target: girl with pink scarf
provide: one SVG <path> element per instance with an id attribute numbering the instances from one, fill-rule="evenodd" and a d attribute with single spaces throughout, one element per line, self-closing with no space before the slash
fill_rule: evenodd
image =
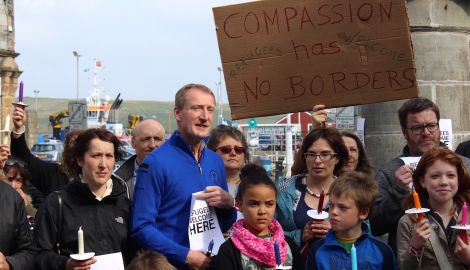
<path id="1" fill-rule="evenodd" d="M 236 270 L 248 269 L 253 270 L 276 269 L 280 261 L 282 266 L 289 266 L 293 269 L 304 269 L 299 255 L 297 246 L 293 240 L 285 237 L 282 227 L 274 218 L 276 206 L 277 189 L 272 180 L 268 177 L 264 168 L 254 164 L 248 164 L 242 170 L 240 176 L 241 181 L 236 198 L 235 197 L 237 206 L 244 215 L 244 219 L 238 220 L 233 226 L 233 234 L 220 248 L 218 254 L 213 261 L 213 269 Z M 277 241 L 278 249 L 277 259 L 274 245 Z"/>

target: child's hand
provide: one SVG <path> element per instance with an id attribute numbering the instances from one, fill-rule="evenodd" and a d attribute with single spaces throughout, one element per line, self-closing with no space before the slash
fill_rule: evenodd
<path id="1" fill-rule="evenodd" d="M 431 230 L 429 222 L 427 219 L 423 219 L 423 220 L 416 222 L 412 231 L 412 236 L 410 241 L 410 245 L 414 248 L 418 250 L 422 249 L 424 246 L 427 240 L 430 238 Z"/>
<path id="2" fill-rule="evenodd" d="M 455 249 L 454 250 L 454 254 L 462 263 L 466 265 L 470 265 L 470 245 L 465 243 L 461 238 L 462 237 L 457 236 Z"/>

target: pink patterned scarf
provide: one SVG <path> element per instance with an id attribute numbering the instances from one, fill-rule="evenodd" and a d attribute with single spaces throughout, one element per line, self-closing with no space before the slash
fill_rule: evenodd
<path id="1" fill-rule="evenodd" d="M 277 240 L 279 247 L 282 263 L 286 261 L 288 244 L 285 240 L 283 230 L 279 223 L 275 220 L 273 220 L 269 227 L 271 238 L 260 238 L 253 234 L 243 226 L 245 220 L 241 219 L 236 222 L 233 226 L 234 231 L 231 239 L 235 246 L 241 253 L 254 260 L 269 266 L 276 266 L 276 262 L 274 248 L 274 242 Z"/>

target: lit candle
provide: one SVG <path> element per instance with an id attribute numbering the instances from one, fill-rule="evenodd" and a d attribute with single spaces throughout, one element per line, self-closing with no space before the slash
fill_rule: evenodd
<path id="1" fill-rule="evenodd" d="M 351 256 L 352 270 L 356 270 L 358 269 L 357 262 L 357 256 L 356 249 L 353 243 L 351 250 Z"/>
<path id="2" fill-rule="evenodd" d="M 281 265 L 281 258 L 280 254 L 279 247 L 277 240 L 274 243 L 274 248 L 276 261 L 276 265 L 279 266 Z"/>
<path id="3" fill-rule="evenodd" d="M 21 80 L 19 88 L 19 96 L 18 101 L 19 103 L 23 103 L 23 83 Z"/>
<path id="4" fill-rule="evenodd" d="M 320 197 L 319 198 L 317 210 L 318 214 L 321 214 L 322 212 L 323 204 L 324 202 L 325 192 L 322 190 L 320 194 Z"/>
<path id="5" fill-rule="evenodd" d="M 81 227 L 80 227 L 78 231 L 78 253 L 80 254 L 84 254 L 84 242 L 83 231 Z"/>
<path id="6" fill-rule="evenodd" d="M 466 202 L 464 202 L 461 211 L 461 224 L 462 226 L 466 226 L 468 222 L 468 208 Z M 460 236 L 462 240 L 463 240 L 465 244 L 468 244 L 469 240 L 468 238 L 467 231 L 465 230 L 460 230 Z"/>
<path id="7" fill-rule="evenodd" d="M 414 204 L 416 209 L 421 209 L 421 206 L 419 196 L 417 192 L 413 188 L 413 193 L 412 193 Z M 419 213 L 418 216 L 418 221 L 421 221 L 424 217 L 422 213 Z"/>

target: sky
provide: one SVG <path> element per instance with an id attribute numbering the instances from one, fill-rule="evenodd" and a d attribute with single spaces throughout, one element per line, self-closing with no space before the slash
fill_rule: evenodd
<path id="1" fill-rule="evenodd" d="M 119 93 L 124 100 L 145 100 L 172 101 L 177 90 L 182 86 L 190 82 L 203 83 L 216 92 L 220 74 L 218 70 L 221 64 L 216 35 L 212 8 L 247 1 L 239 0 L 176 0 L 168 1 L 146 0 L 129 1 L 119 0 L 19 0 L 14 2 L 15 7 L 15 33 L 16 37 L 15 50 L 20 54 L 16 59 L 19 67 L 23 72 L 20 78 L 24 83 L 25 96 L 34 96 L 33 90 L 39 90 L 38 97 L 64 98 L 73 99 L 77 96 L 77 60 L 72 51 L 77 51 L 82 55 L 79 59 L 79 98 L 85 98 L 92 88 L 91 73 L 84 70 L 92 68 L 95 59 L 100 59 L 104 67 L 99 74 L 103 79 L 100 83 L 106 94 L 113 98 Z M 222 75 L 222 101 L 227 102 L 225 86 Z"/>

